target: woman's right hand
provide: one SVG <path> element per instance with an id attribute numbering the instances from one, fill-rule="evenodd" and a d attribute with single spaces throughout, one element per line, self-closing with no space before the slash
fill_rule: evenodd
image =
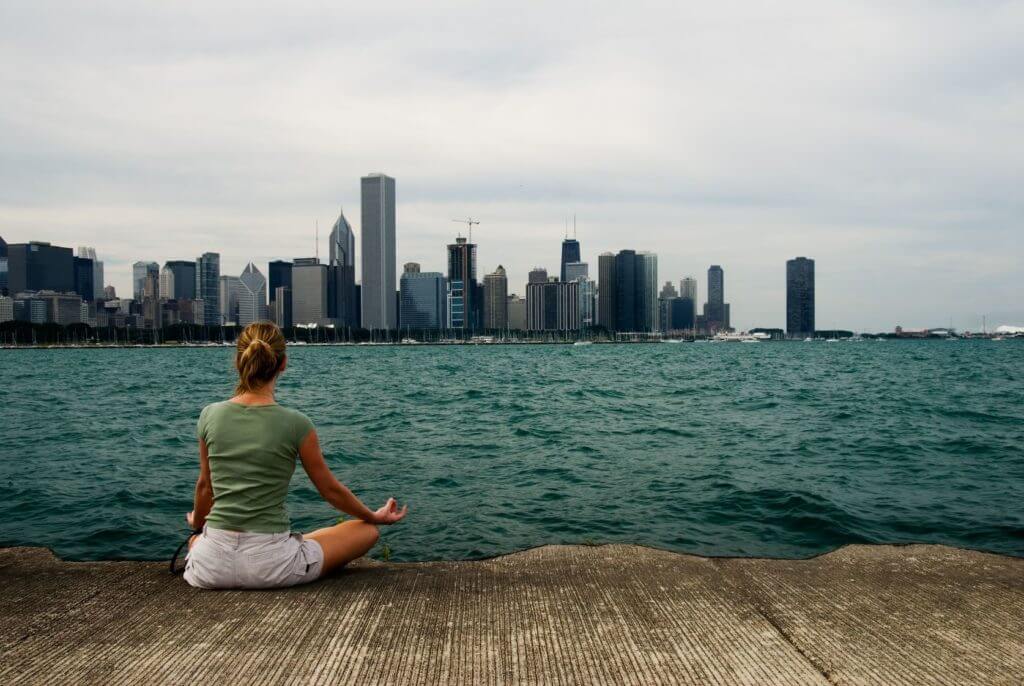
<path id="1" fill-rule="evenodd" d="M 393 524 L 401 520 L 406 514 L 408 509 L 408 505 L 403 506 L 399 511 L 395 498 L 389 498 L 387 502 L 383 506 L 373 513 L 374 517 L 372 523 L 380 525 L 388 525 Z"/>

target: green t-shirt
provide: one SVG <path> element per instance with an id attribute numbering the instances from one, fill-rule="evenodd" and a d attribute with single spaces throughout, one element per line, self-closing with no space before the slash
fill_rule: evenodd
<path id="1" fill-rule="evenodd" d="M 255 406 L 224 401 L 209 405 L 203 409 L 198 422 L 197 435 L 208 447 L 214 502 L 207 520 L 211 527 L 228 530 L 261 533 L 275 533 L 287 531 L 290 527 L 285 501 L 301 443 L 313 428 L 312 422 L 302 413 L 276 404 Z"/>

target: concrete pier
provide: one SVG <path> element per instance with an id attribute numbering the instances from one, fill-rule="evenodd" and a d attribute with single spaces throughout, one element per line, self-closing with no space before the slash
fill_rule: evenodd
<path id="1" fill-rule="evenodd" d="M 6 684 L 303 684 L 668 684 L 1019 684 L 1024 682 L 1024 560 L 936 546 L 850 546 L 812 560 L 710 559 L 626 545 L 547 546 L 485 561 L 394 564 L 364 562 L 316 584 L 280 591 L 198 592 L 167 572 L 165 563 L 62 562 L 41 548 L 0 549 L 0 683 Z"/>

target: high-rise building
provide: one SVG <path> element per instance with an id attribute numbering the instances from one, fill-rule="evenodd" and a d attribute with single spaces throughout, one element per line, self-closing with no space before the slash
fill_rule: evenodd
<path id="1" fill-rule="evenodd" d="M 679 294 L 676 290 L 674 284 L 670 281 L 666 281 L 659 294 L 659 298 L 672 298 L 679 297 Z"/>
<path id="2" fill-rule="evenodd" d="M 565 282 L 575 280 L 569 277 L 566 270 L 566 266 L 571 263 L 579 263 L 581 258 L 579 242 L 575 238 L 571 238 L 566 237 L 563 241 L 561 247 L 561 258 L 560 281 Z"/>
<path id="3" fill-rule="evenodd" d="M 581 277 L 589 277 L 589 263 L 576 261 L 564 264 L 562 267 L 564 275 L 563 281 L 575 281 Z"/>
<path id="4" fill-rule="evenodd" d="M 295 260 L 291 270 L 292 286 L 292 318 L 295 325 L 325 324 L 328 319 L 328 272 L 327 265 L 322 264 L 315 258 L 299 258 Z"/>
<path id="5" fill-rule="evenodd" d="M 172 294 L 166 297 L 178 300 L 193 300 L 197 299 L 196 290 L 196 262 L 183 260 L 166 261 L 164 266 L 173 276 L 173 287 Z"/>
<path id="6" fill-rule="evenodd" d="M 24 244 L 7 244 L 8 290 L 12 295 L 23 292 L 48 290 L 58 293 L 70 293 L 75 291 L 75 280 L 74 257 L 71 249 L 52 245 L 47 242 L 32 241 Z"/>
<path id="7" fill-rule="evenodd" d="M 275 260 L 268 263 L 268 293 L 270 301 L 269 306 L 271 313 L 276 313 L 275 302 L 279 288 L 285 288 L 284 295 L 290 299 L 286 306 L 290 323 L 291 307 L 290 297 L 292 297 L 291 285 L 292 281 L 292 263 L 287 261 L 279 260 Z M 282 326 L 278 321 L 275 314 L 275 322 Z"/>
<path id="8" fill-rule="evenodd" d="M 14 320 L 14 305 L 13 300 L 11 297 L 0 295 L 0 323 Z"/>
<path id="9" fill-rule="evenodd" d="M 815 327 L 815 289 L 814 260 L 803 257 L 798 257 L 786 262 L 787 312 L 787 336 L 792 337 L 798 337 L 802 338 L 814 335 Z"/>
<path id="10" fill-rule="evenodd" d="M 526 314 L 526 300 L 514 294 L 510 294 L 507 300 L 507 309 L 508 329 L 517 331 L 526 330 L 527 323 Z"/>
<path id="11" fill-rule="evenodd" d="M 447 279 L 440 272 L 420 272 L 418 263 L 408 263 L 400 281 L 400 320 L 402 329 L 440 329 L 447 326 L 447 315 L 446 311 L 448 296 Z"/>
<path id="12" fill-rule="evenodd" d="M 78 294 L 83 301 L 90 302 L 94 300 L 95 291 L 93 278 L 95 274 L 93 261 L 89 258 L 79 257 L 75 256 L 73 260 L 75 288 L 74 292 Z"/>
<path id="13" fill-rule="evenodd" d="M 526 308 L 527 312 L 527 329 L 533 331 L 545 331 L 560 332 L 577 331 L 581 327 L 579 307 L 579 282 L 561 282 L 552 277 L 547 283 L 534 282 L 527 284 Z"/>
<path id="14" fill-rule="evenodd" d="M 330 258 L 329 262 L 331 282 L 329 290 L 329 316 L 340 326 L 358 326 L 359 322 L 356 316 L 357 308 L 355 300 L 355 239 L 353 231 L 342 210 L 331 231 L 329 240 Z"/>
<path id="15" fill-rule="evenodd" d="M 598 288 L 597 323 L 609 331 L 617 331 L 616 318 L 616 294 L 617 278 L 615 270 L 616 257 L 613 253 L 605 252 L 598 257 Z"/>
<path id="16" fill-rule="evenodd" d="M 271 305 L 273 321 L 281 328 L 284 329 L 292 327 L 293 322 L 291 288 L 287 286 L 280 286 L 275 290 L 274 297 L 271 301 Z"/>
<path id="17" fill-rule="evenodd" d="M 7 244 L 1 236 L 0 239 L 0 297 L 8 293 L 8 248 Z M 13 300 L 10 305 L 13 309 Z"/>
<path id="18" fill-rule="evenodd" d="M 636 272 L 637 256 L 634 250 L 621 250 L 616 256 L 615 268 L 616 280 L 615 292 L 616 296 L 615 308 L 616 312 L 616 330 L 624 332 L 635 332 L 640 330 L 640 324 L 637 320 L 637 277 Z"/>
<path id="19" fill-rule="evenodd" d="M 95 249 L 88 246 L 79 246 L 77 250 L 77 256 L 83 258 L 89 259 L 93 261 L 93 279 L 94 293 L 90 299 L 99 300 L 103 300 L 104 276 L 104 265 L 102 261 L 98 260 Z"/>
<path id="20" fill-rule="evenodd" d="M 103 300 L 113 300 L 117 299 L 116 288 L 112 285 L 104 286 L 103 293 Z"/>
<path id="21" fill-rule="evenodd" d="M 133 298 L 137 301 L 141 301 L 143 297 L 143 293 L 147 277 L 151 274 L 155 274 L 158 281 L 160 268 L 156 262 L 137 261 L 132 265 L 133 277 Z"/>
<path id="22" fill-rule="evenodd" d="M 239 277 L 228 275 L 219 276 L 218 304 L 221 320 L 220 325 L 239 324 L 239 302 L 241 297 L 242 285 Z"/>
<path id="23" fill-rule="evenodd" d="M 159 297 L 164 300 L 175 299 L 175 275 L 172 269 L 166 265 L 161 269 L 159 279 Z"/>
<path id="24" fill-rule="evenodd" d="M 484 276 L 483 290 L 484 294 L 484 321 L 483 328 L 493 330 L 505 330 L 508 326 L 508 304 L 507 300 L 508 282 L 504 267 L 500 264 L 494 273 Z"/>
<path id="25" fill-rule="evenodd" d="M 361 235 L 362 247 L 361 262 L 362 266 L 361 303 L 362 327 L 369 329 L 393 329 L 397 328 L 396 285 L 396 255 L 395 180 L 383 174 L 371 174 L 361 179 L 362 225 Z M 297 296 L 297 287 L 293 291 L 293 301 Z M 293 305 L 297 319 L 299 307 Z"/>
<path id="26" fill-rule="evenodd" d="M 528 283 L 548 283 L 548 274 L 546 269 L 541 267 L 535 267 L 528 273 Z"/>
<path id="27" fill-rule="evenodd" d="M 414 262 L 408 262 L 403 265 L 403 274 L 420 273 L 421 271 L 421 264 Z"/>
<path id="28" fill-rule="evenodd" d="M 708 271 L 708 295 L 703 314 L 705 333 L 713 333 L 730 329 L 730 305 L 724 301 L 724 271 L 720 265 L 712 265 Z"/>
<path id="29" fill-rule="evenodd" d="M 638 330 L 644 332 L 655 332 L 659 330 L 658 316 L 657 285 L 658 280 L 657 267 L 657 255 L 651 252 L 642 252 L 637 254 L 636 288 L 637 292 L 637 322 Z"/>
<path id="30" fill-rule="evenodd" d="M 220 254 L 212 252 L 207 252 L 196 259 L 196 299 L 203 300 L 203 313 L 205 325 L 216 326 L 221 323 L 221 314 L 219 304 Z"/>
<path id="31" fill-rule="evenodd" d="M 580 322 L 581 328 L 586 329 L 597 325 L 596 310 L 597 302 L 596 298 L 597 294 L 597 284 L 593 280 L 586 276 L 579 276 L 574 280 L 578 285 Z"/>
<path id="32" fill-rule="evenodd" d="M 466 318 L 466 307 L 465 286 L 463 281 L 459 279 L 453 280 L 449 278 L 447 282 L 447 295 L 446 310 L 447 314 L 446 329 L 462 329 L 467 327 Z"/>
<path id="33" fill-rule="evenodd" d="M 240 326 L 246 326 L 255 321 L 261 321 L 267 319 L 266 306 L 266 290 L 267 284 L 264 276 L 253 263 L 250 261 L 239 277 L 240 285 L 238 300 L 238 322 Z"/>
<path id="34" fill-rule="evenodd" d="M 679 297 L 684 298 L 689 298 L 696 302 L 697 300 L 698 291 L 697 278 L 690 276 L 686 276 L 680 282 L 679 293 Z"/>
<path id="35" fill-rule="evenodd" d="M 477 248 L 476 244 L 469 243 L 466 238 L 459 236 L 454 244 L 447 245 L 448 279 L 450 283 L 459 282 L 459 289 L 462 293 L 462 310 L 464 314 L 461 318 L 463 325 L 455 328 L 462 328 L 475 329 L 480 324 L 474 320 L 474 314 L 480 307 L 481 303 L 476 303 L 477 289 Z"/>

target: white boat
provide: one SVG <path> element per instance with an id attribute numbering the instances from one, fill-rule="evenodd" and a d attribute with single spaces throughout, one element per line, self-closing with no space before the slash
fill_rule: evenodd
<path id="1" fill-rule="evenodd" d="M 839 342 L 839 339 L 835 338 L 829 338 L 824 341 L 827 343 L 834 343 Z"/>
<path id="2" fill-rule="evenodd" d="M 771 338 L 766 334 L 757 335 L 759 334 L 737 333 L 729 333 L 723 332 L 715 335 L 712 340 L 714 342 L 734 342 L 755 343 L 759 342 L 765 338 Z"/>
<path id="3" fill-rule="evenodd" d="M 677 344 L 683 343 L 683 339 L 662 339 L 661 341 L 662 343 Z"/>
<path id="4" fill-rule="evenodd" d="M 587 341 L 582 340 L 578 341 L 575 341 L 572 345 L 577 346 L 591 345 L 594 343 L 591 341 Z"/>

